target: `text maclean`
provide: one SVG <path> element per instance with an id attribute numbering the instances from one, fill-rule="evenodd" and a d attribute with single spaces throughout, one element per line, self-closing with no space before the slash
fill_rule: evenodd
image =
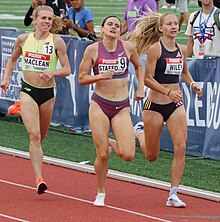
<path id="1" fill-rule="evenodd" d="M 49 67 L 49 61 L 44 61 L 40 60 L 32 59 L 25 58 L 25 63 L 26 65 L 30 65 L 42 67 Z"/>

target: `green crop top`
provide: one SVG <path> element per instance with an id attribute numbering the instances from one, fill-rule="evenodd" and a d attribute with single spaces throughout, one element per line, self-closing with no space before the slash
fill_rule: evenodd
<path id="1" fill-rule="evenodd" d="M 58 58 L 55 51 L 54 42 L 54 35 L 50 33 L 46 39 L 42 40 L 36 40 L 34 36 L 34 33 L 30 33 L 27 38 L 22 48 L 22 70 L 38 72 L 51 71 L 56 70 L 57 62 Z"/>

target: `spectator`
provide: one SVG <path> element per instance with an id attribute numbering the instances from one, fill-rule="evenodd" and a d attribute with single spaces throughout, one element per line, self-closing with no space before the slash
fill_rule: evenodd
<path id="1" fill-rule="evenodd" d="M 70 0 L 72 7 L 70 7 L 67 13 L 67 18 L 64 18 L 63 22 L 69 30 L 69 33 L 76 36 L 82 37 L 86 37 L 91 33 L 95 34 L 94 29 L 94 18 L 91 10 L 85 7 L 84 6 L 84 0 Z"/>
<path id="2" fill-rule="evenodd" d="M 55 15 L 60 16 L 60 9 L 63 9 L 66 13 L 66 5 L 64 0 L 57 0 L 58 6 L 54 1 L 56 0 L 33 0 L 32 3 L 32 4 L 26 14 L 24 20 L 24 25 L 26 26 L 30 26 L 33 20 L 32 15 L 34 9 L 40 5 L 45 5 L 50 6 L 53 10 Z"/>
<path id="3" fill-rule="evenodd" d="M 178 21 L 179 25 L 179 32 L 181 28 L 183 22 L 185 22 L 186 26 L 188 25 L 189 16 L 188 9 L 188 0 L 178 0 L 177 2 L 177 6 L 179 10 L 180 13 Z"/>
<path id="4" fill-rule="evenodd" d="M 125 36 L 124 34 L 128 32 L 129 33 L 134 30 L 138 22 L 137 19 L 143 16 L 143 15 L 147 15 L 148 12 L 149 14 L 149 10 L 154 11 L 152 12 L 157 12 L 157 6 L 158 8 L 157 1 L 153 0 L 128 0 L 127 3 L 126 9 L 125 11 L 124 22 L 122 25 L 121 31 L 121 35 L 124 35 L 123 38 L 124 39 L 126 39 L 126 34 Z"/>
<path id="5" fill-rule="evenodd" d="M 219 16 L 217 17 L 218 21 L 215 21 L 215 16 L 214 16 L 217 9 L 214 5 L 212 0 L 202 0 L 199 3 L 202 7 L 200 11 L 196 11 L 191 14 L 190 13 L 189 21 L 186 32 L 185 33 L 188 37 L 187 46 L 188 50 L 187 53 L 187 57 L 201 58 L 201 59 L 206 55 L 210 55 L 219 56 L 220 54 L 219 39 L 220 41 L 220 32 L 218 28 L 217 27 L 217 23 L 219 22 Z"/>
<path id="6" fill-rule="evenodd" d="M 144 136 L 140 134 L 143 129 L 143 124 L 138 124 L 135 130 L 139 130 L 136 134 L 139 140 L 142 138 L 142 150 L 146 158 L 150 161 L 155 161 L 158 159 L 160 151 L 160 138 L 165 121 L 173 143 L 174 155 L 170 172 L 171 178 L 171 184 L 170 193 L 165 206 L 172 207 L 186 207 L 186 204 L 181 200 L 177 196 L 178 187 L 184 171 L 185 163 L 185 157 L 187 134 L 187 127 L 185 109 L 183 105 L 183 96 L 179 86 L 179 76 L 181 76 L 185 83 L 189 85 L 194 92 L 196 92 L 198 96 L 202 96 L 202 91 L 193 80 L 187 68 L 186 57 L 186 47 L 176 43 L 176 37 L 179 29 L 176 15 L 172 13 L 167 13 L 163 15 L 154 13 L 150 16 L 143 17 L 132 34 L 130 39 L 137 47 L 138 51 L 140 54 L 147 51 L 147 58 L 144 82 L 146 86 L 150 88 L 149 94 L 144 104 L 142 116 L 144 124 Z M 145 33 L 144 38 L 142 33 Z M 140 39 L 142 40 L 140 45 Z"/>
<path id="7" fill-rule="evenodd" d="M 33 13 L 33 16 L 35 28 L 34 32 L 19 35 L 16 41 L 14 49 L 10 58 L 7 64 L 1 87 L 5 90 L 9 87 L 10 76 L 16 64 L 17 60 L 22 54 L 22 65 L 23 77 L 22 86 L 20 94 L 21 112 L 21 116 L 25 127 L 29 135 L 30 141 L 29 148 L 30 156 L 36 179 L 36 190 L 38 194 L 43 194 L 47 188 L 47 186 L 42 177 L 42 169 L 43 153 L 41 143 L 44 139 L 50 126 L 55 100 L 54 93 L 55 81 L 54 76 L 64 77 L 70 74 L 70 69 L 68 57 L 66 53 L 66 46 L 64 41 L 59 35 L 53 34 L 62 28 L 62 24 L 61 20 L 54 16 L 52 8 L 48 6 L 42 6 L 36 8 Z M 58 58 L 61 65 L 61 69 L 57 70 L 56 69 Z"/>
<path id="8" fill-rule="evenodd" d="M 162 7 L 160 8 L 163 9 L 175 9 L 176 11 L 176 3 L 175 5 L 176 1 L 174 0 L 164 0 L 164 3 Z"/>
<path id="9" fill-rule="evenodd" d="M 114 16 L 110 16 L 105 18 L 101 26 L 103 37 L 102 41 L 97 42 L 87 47 L 80 65 L 78 81 L 82 85 L 91 84 L 95 83 L 95 88 L 91 100 L 89 111 L 89 118 L 91 130 L 97 154 L 94 166 L 97 178 L 98 188 L 98 193 L 94 205 L 97 206 L 105 206 L 105 180 L 108 170 L 109 145 L 113 148 L 114 153 L 126 161 L 130 161 L 134 158 L 135 152 L 135 139 L 130 112 L 128 85 L 128 64 L 130 60 L 133 63 L 136 71 L 138 82 L 138 88 L 135 94 L 135 99 L 142 99 L 144 96 L 143 71 L 140 63 L 138 59 L 137 53 L 133 45 L 128 41 L 123 41 L 119 40 L 121 24 L 120 20 Z M 109 135 L 110 125 L 116 140 L 109 140 Z M 93 68 L 94 75 L 90 76 L 90 69 Z"/>

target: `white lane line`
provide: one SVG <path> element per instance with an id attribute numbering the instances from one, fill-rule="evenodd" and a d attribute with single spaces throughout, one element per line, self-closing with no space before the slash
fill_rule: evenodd
<path id="1" fill-rule="evenodd" d="M 133 211 L 128 210 L 121 208 L 109 205 L 105 205 L 105 207 L 110 208 L 115 210 L 124 212 L 139 216 L 152 219 L 159 221 L 166 222 L 171 222 L 173 221 L 163 219 L 148 215 L 140 213 Z M 50 191 L 46 191 L 46 193 L 61 197 L 62 197 L 75 200 L 78 201 L 87 203 L 91 204 L 94 202 L 86 200 L 63 194 L 62 194 L 55 192 Z M 0 182 L 4 183 L 21 187 L 29 189 L 36 190 L 34 189 L 36 188 L 21 184 L 0 179 Z"/>
<path id="2" fill-rule="evenodd" d="M 29 221 L 18 218 L 7 215 L 3 214 L 0 213 L 0 217 L 2 217 L 14 220 L 15 221 L 25 222 L 29 222 Z"/>
<path id="3" fill-rule="evenodd" d="M 123 181 L 137 184 L 169 191 L 170 187 L 170 183 L 149 178 L 121 172 L 109 169 L 107 176 L 108 178 L 112 178 L 121 181 Z M 68 169 L 72 169 L 77 171 L 90 173 L 95 174 L 94 166 L 93 166 L 86 164 L 81 165 L 81 164 L 74 162 L 55 158 L 47 156 L 44 156 L 44 160 L 43 158 L 44 163 L 45 163 L 66 168 Z M 194 197 L 197 197 L 209 200 L 220 202 L 220 194 L 216 192 L 209 191 L 195 188 L 187 186 L 180 185 L 178 189 L 178 193 Z M 10 148 L 8 148 L 0 146 L 0 153 L 22 158 L 29 159 L 30 159 L 30 157 L 29 152 L 21 151 L 16 149 Z"/>

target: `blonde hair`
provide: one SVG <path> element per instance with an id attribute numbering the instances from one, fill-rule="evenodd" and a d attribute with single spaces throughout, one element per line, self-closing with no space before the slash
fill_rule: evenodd
<path id="1" fill-rule="evenodd" d="M 53 15 L 52 26 L 50 30 L 51 33 L 56 33 L 62 30 L 64 26 L 64 25 L 61 18 L 55 15 L 54 14 L 53 10 L 50 6 L 42 5 L 43 6 L 39 6 L 33 11 L 32 18 L 35 19 L 39 16 L 39 12 L 42 11 L 47 11 L 52 12 Z"/>
<path id="2" fill-rule="evenodd" d="M 146 52 L 151 45 L 159 41 L 160 37 L 162 36 L 162 32 L 159 29 L 162 25 L 166 16 L 171 14 L 174 15 L 174 13 L 167 13 L 163 14 L 151 12 L 150 15 L 147 15 L 142 17 L 138 19 L 138 23 L 136 27 L 133 31 L 129 33 L 128 38 L 136 47 L 137 51 L 139 55 L 142 54 L 146 53 Z"/>

